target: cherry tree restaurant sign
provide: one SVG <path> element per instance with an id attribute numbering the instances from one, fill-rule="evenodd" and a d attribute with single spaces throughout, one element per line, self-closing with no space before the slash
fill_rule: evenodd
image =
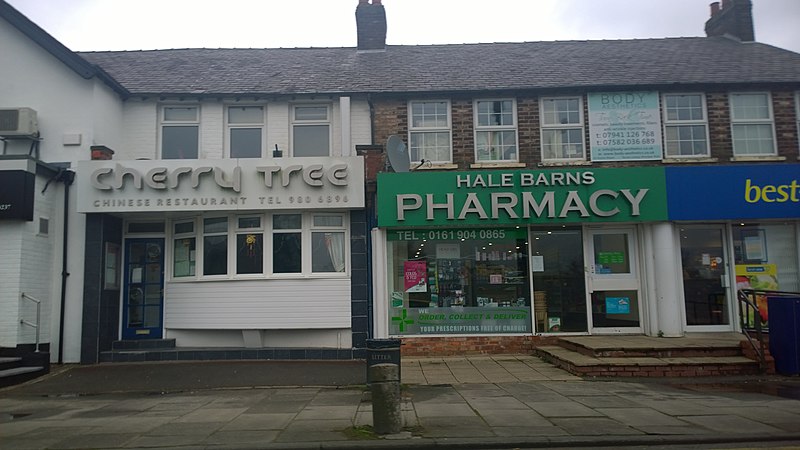
<path id="1" fill-rule="evenodd" d="M 78 199 L 77 211 L 83 213 L 177 211 L 229 211 L 233 210 L 359 208 L 364 207 L 364 165 L 362 157 L 314 158 L 189 160 L 83 161 L 78 162 L 76 182 Z"/>
<path id="2" fill-rule="evenodd" d="M 625 161 L 662 160 L 661 127 L 658 92 L 609 92 L 607 93 L 588 93 L 588 108 L 591 161 Z"/>

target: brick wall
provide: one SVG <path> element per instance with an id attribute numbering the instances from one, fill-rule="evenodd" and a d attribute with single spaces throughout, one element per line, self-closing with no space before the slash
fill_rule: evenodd
<path id="1" fill-rule="evenodd" d="M 778 156 L 783 156 L 790 161 L 798 159 L 798 131 L 795 101 L 795 93 L 792 91 L 772 91 L 773 110 L 778 151 Z"/>
<path id="2" fill-rule="evenodd" d="M 494 354 L 531 354 L 535 347 L 545 345 L 556 345 L 557 338 L 527 335 L 528 336 L 455 336 L 433 337 L 402 337 L 401 354 L 405 356 L 423 357 L 428 356 L 448 356 Z"/>
<path id="3" fill-rule="evenodd" d="M 517 119 L 518 143 L 520 162 L 525 163 L 528 168 L 536 168 L 541 162 L 541 144 L 539 96 L 519 94 L 508 96 L 492 96 L 498 98 L 515 98 L 517 103 Z M 737 92 L 717 89 L 705 90 L 710 142 L 710 157 L 721 163 L 728 163 L 733 156 L 730 115 L 729 92 Z M 453 163 L 457 165 L 459 170 L 468 170 L 475 161 L 474 150 L 474 126 L 473 103 L 476 98 L 486 98 L 485 94 L 473 97 L 459 96 L 451 98 L 451 108 Z M 794 90 L 773 90 L 772 97 L 778 153 L 789 162 L 797 161 L 799 144 Z M 377 99 L 373 101 L 375 112 L 375 143 L 383 145 L 390 134 L 398 134 L 408 143 L 408 101 L 428 98 L 426 96 L 401 99 Z M 662 161 L 628 161 L 624 162 L 593 162 L 593 167 L 624 167 L 661 165 Z M 590 153 L 587 96 L 583 92 L 585 137 L 587 160 Z M 676 92 L 699 92 L 695 88 Z M 741 91 L 763 91 L 756 87 Z M 445 97 L 431 95 L 430 99 L 441 99 Z"/>

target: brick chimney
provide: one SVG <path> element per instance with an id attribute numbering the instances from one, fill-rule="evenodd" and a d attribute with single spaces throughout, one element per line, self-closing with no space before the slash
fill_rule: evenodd
<path id="1" fill-rule="evenodd" d="M 719 2 L 710 3 L 711 12 L 711 16 L 705 24 L 705 32 L 708 37 L 717 36 L 730 36 L 745 42 L 751 42 L 755 40 L 752 13 L 752 4 L 751 0 L 722 0 L 721 7 Z"/>
<path id="2" fill-rule="evenodd" d="M 372 0 L 371 4 L 368 0 L 360 0 L 356 10 L 358 50 L 385 50 L 387 26 L 385 10 L 381 0 Z"/>

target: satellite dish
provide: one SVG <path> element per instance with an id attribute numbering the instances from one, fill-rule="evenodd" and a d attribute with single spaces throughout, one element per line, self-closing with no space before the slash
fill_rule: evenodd
<path id="1" fill-rule="evenodd" d="M 390 167 L 396 172 L 408 172 L 410 168 L 410 158 L 405 144 L 400 136 L 396 135 L 391 135 L 388 139 L 386 146 L 387 155 Z"/>

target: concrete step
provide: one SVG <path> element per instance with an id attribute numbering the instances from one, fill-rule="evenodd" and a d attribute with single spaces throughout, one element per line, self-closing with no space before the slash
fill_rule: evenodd
<path id="1" fill-rule="evenodd" d="M 159 349 L 174 349 L 176 346 L 176 339 L 132 339 L 130 340 L 113 341 L 112 346 L 112 350 L 136 350 Z"/>
<path id="2" fill-rule="evenodd" d="M 558 342 L 560 346 L 588 356 L 601 357 L 645 357 L 662 358 L 742 356 L 742 351 L 739 339 L 699 339 L 691 340 L 683 339 L 655 338 L 640 336 L 599 337 L 585 336 L 559 338 Z"/>
<path id="3" fill-rule="evenodd" d="M 743 356 L 705 356 L 658 357 L 648 356 L 591 356 L 559 346 L 542 346 L 535 349 L 535 354 L 544 360 L 579 376 L 606 377 L 686 377 L 759 374 L 759 366 L 757 362 Z"/>
<path id="4" fill-rule="evenodd" d="M 15 385 L 35 378 L 46 373 L 45 367 L 41 366 L 22 366 L 24 367 L 19 367 L 0 370 L 0 387 L 5 387 Z"/>
<path id="5" fill-rule="evenodd" d="M 0 370 L 11 369 L 19 366 L 22 360 L 22 357 L 0 357 Z"/>

